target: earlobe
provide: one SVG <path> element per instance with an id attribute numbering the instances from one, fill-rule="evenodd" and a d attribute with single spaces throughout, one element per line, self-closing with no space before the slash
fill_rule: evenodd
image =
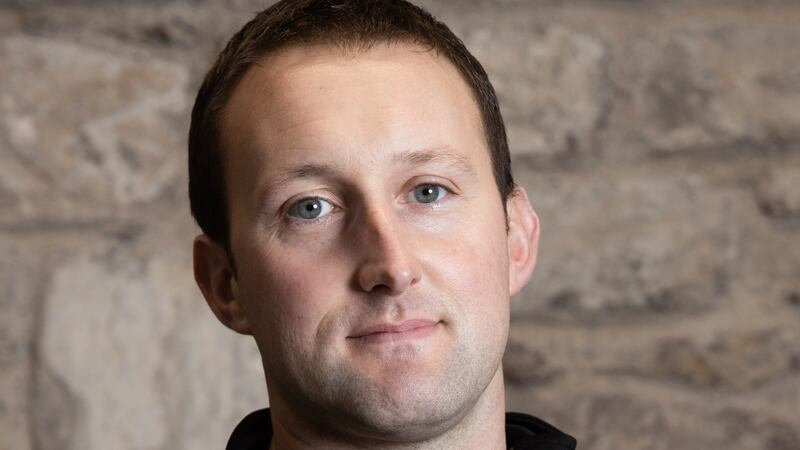
<path id="1" fill-rule="evenodd" d="M 236 276 L 228 259 L 228 254 L 220 244 L 203 234 L 196 237 L 193 246 L 193 262 L 195 279 L 207 303 L 217 318 L 226 326 L 236 332 L 249 335 L 251 331 L 250 325 L 242 308 Z"/>
<path id="2" fill-rule="evenodd" d="M 537 261 L 538 251 L 538 243 L 540 230 L 538 217 L 532 207 L 524 188 L 517 186 L 508 197 L 506 204 L 509 224 L 507 237 L 508 245 L 509 269 L 509 288 L 511 296 L 517 294 L 531 277 Z"/>

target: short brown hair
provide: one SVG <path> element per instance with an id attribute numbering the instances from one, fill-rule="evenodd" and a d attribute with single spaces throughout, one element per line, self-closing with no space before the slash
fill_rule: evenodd
<path id="1" fill-rule="evenodd" d="M 234 89 L 245 73 L 269 52 L 294 45 L 328 44 L 346 47 L 368 48 L 377 42 L 390 43 L 405 42 L 424 46 L 447 58 L 457 69 L 470 87 L 480 111 L 486 140 L 490 151 L 495 179 L 505 208 L 505 200 L 514 188 L 505 128 L 494 89 L 481 65 L 447 26 L 423 9 L 403 0 L 282 0 L 259 13 L 230 39 L 207 74 L 198 92 L 192 113 L 188 143 L 189 169 L 189 194 L 192 214 L 203 232 L 212 239 L 222 244 L 230 255 L 229 222 L 220 137 L 220 116 Z"/>

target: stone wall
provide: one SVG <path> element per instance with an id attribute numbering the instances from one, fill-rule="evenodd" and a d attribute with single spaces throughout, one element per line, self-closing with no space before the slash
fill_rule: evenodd
<path id="1" fill-rule="evenodd" d="M 498 92 L 509 129 L 516 179 L 527 188 L 544 225 L 540 262 L 532 282 L 513 304 L 512 330 L 506 360 L 509 408 L 534 413 L 577 435 L 582 449 L 800 449 L 800 33 L 800 3 L 793 1 L 586 0 L 582 1 L 428 1 L 423 4 L 453 27 L 488 69 Z M 255 344 L 221 327 L 209 312 L 191 278 L 190 243 L 197 230 L 188 213 L 185 159 L 188 112 L 202 74 L 228 37 L 265 2 L 261 0 L 194 1 L 5 0 L 0 9 L 0 448 L 18 450 L 219 449 L 238 418 L 267 401 Z"/>

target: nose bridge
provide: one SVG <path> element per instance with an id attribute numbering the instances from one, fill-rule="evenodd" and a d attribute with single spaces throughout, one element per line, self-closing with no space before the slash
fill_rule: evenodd
<path id="1" fill-rule="evenodd" d="M 384 253 L 389 255 L 402 251 L 402 237 L 398 235 L 398 226 L 393 216 L 393 212 L 379 209 L 374 207 L 366 210 L 363 218 L 364 222 L 362 225 L 365 233 L 365 243 L 376 253 Z"/>
<path id="2" fill-rule="evenodd" d="M 412 249 L 409 244 L 403 224 L 390 207 L 372 206 L 364 209 L 360 219 L 357 223 L 359 246 L 362 250 L 362 256 L 357 275 L 360 288 L 365 291 L 369 292 L 382 287 L 393 293 L 401 293 L 409 287 L 419 281 L 421 271 Z"/>

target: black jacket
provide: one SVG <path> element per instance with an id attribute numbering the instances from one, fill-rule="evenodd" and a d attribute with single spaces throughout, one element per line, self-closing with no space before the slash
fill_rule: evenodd
<path id="1" fill-rule="evenodd" d="M 572 437 L 560 431 L 551 425 L 537 418 L 525 414 L 509 412 L 506 416 L 506 445 L 509 450 L 575 450 L 577 441 Z M 268 408 L 253 412 L 243 419 L 234 430 L 227 445 L 226 450 L 267 450 L 272 436 L 272 426 L 270 413 Z"/>

